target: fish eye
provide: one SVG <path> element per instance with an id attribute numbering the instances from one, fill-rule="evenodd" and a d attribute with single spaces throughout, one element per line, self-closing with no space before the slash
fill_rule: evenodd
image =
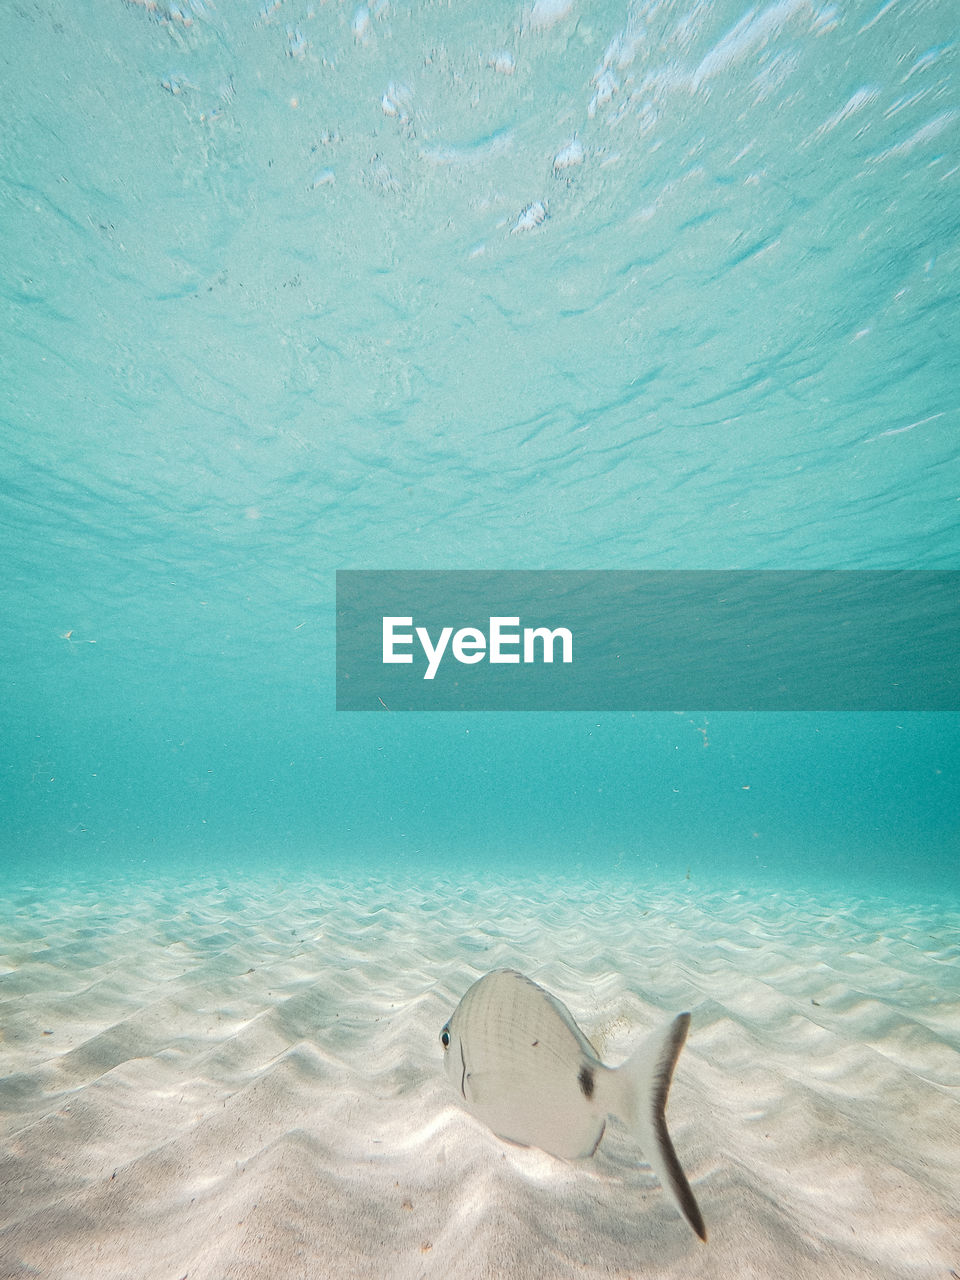
<path id="1" fill-rule="evenodd" d="M 448 1048 L 450 1044 L 450 1035 L 448 1026 L 444 1026 L 440 1034 L 440 1041 L 444 1049 Z"/>

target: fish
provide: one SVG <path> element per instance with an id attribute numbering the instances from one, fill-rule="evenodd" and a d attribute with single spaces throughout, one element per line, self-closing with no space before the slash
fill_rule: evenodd
<path id="1" fill-rule="evenodd" d="M 667 1131 L 665 1108 L 674 1069 L 690 1026 L 690 1013 L 679 1013 L 667 1026 L 651 1034 L 619 1068 L 605 1065 L 564 1004 L 532 979 L 512 969 L 498 969 L 480 978 L 468 989 L 440 1033 L 446 1074 L 459 1092 L 468 1110 L 502 1139 L 521 1146 L 535 1147 L 560 1158 L 571 1160 L 593 1157 L 603 1136 L 608 1117 L 617 1117 L 633 1135 L 661 1184 L 689 1226 L 703 1242 L 708 1238 L 702 1214 Z"/>

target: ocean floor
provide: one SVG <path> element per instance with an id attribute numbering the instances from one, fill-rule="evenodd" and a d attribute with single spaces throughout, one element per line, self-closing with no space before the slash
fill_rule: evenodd
<path id="1" fill-rule="evenodd" d="M 0 893 L 0 1276 L 72 1280 L 233 1280 L 360 1277 L 698 1277 L 937 1278 L 960 1276 L 960 915 L 956 910 L 768 891 L 560 882 L 270 880 L 266 877 Z M 520 968 L 563 999 L 606 1061 L 616 1065 L 649 1029 L 685 1008 L 694 1016 L 667 1107 L 670 1130 L 707 1222 L 708 1243 L 697 1240 L 660 1189 L 629 1136 L 611 1122 L 595 1158 L 574 1165 L 501 1142 L 463 1110 L 441 1067 L 440 1028 L 474 978 L 502 965 Z"/>

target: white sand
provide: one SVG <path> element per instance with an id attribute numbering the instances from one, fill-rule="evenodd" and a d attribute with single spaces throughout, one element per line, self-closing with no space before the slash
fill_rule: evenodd
<path id="1" fill-rule="evenodd" d="M 169 885 L 0 895 L 0 1275 L 58 1280 L 227 1280 L 234 1277 L 712 1277 L 932 1277 L 960 1275 L 960 922 L 957 912 L 767 893 L 705 894 L 692 884 L 648 891 L 620 886 L 275 883 Z M 618 1063 L 650 1026 L 687 1007 L 694 1016 L 667 1109 L 671 1133 L 706 1218 L 710 1242 L 701 1245 L 672 1208 L 625 1134 L 610 1124 L 596 1158 L 574 1166 L 502 1143 L 462 1111 L 442 1072 L 438 1031 L 470 981 L 503 964 L 523 969 L 564 999 L 608 1062 Z"/>

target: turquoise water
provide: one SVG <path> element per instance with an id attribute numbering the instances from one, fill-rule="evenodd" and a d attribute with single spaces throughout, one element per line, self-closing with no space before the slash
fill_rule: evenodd
<path id="1" fill-rule="evenodd" d="M 339 568 L 960 568 L 957 351 L 960 100 L 952 3 L 594 4 L 208 3 L 79 3 L 3 10 L 0 175 L 3 416 L 0 431 L 1 879 L 11 882 L 262 867 L 600 871 L 716 883 L 772 882 L 949 899 L 960 893 L 960 719 L 946 714 L 379 715 L 334 712 L 334 571 Z"/>

